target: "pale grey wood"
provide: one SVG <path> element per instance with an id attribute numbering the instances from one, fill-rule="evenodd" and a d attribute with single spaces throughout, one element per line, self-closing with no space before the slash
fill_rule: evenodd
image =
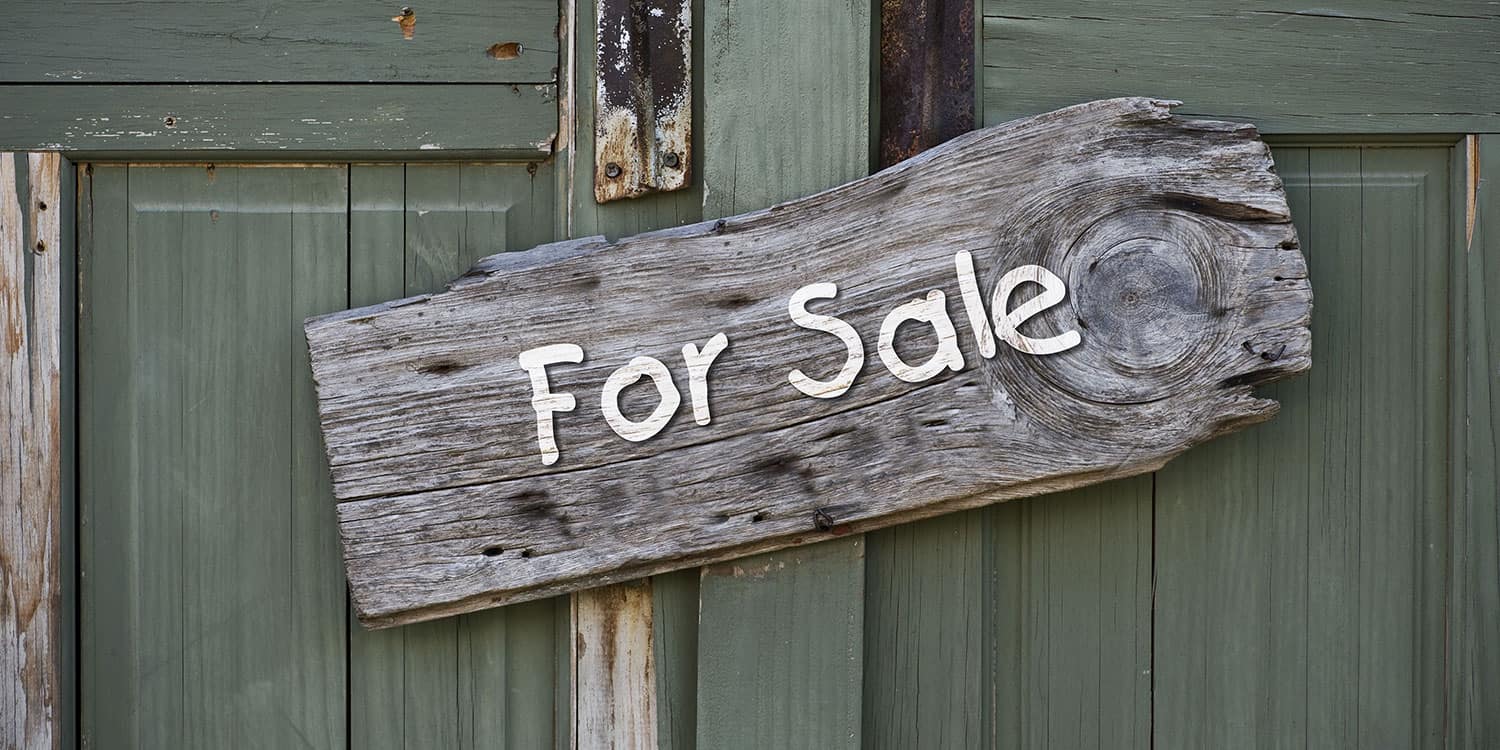
<path id="1" fill-rule="evenodd" d="M 1175 119 L 1166 102 L 1136 98 L 1093 102 L 969 134 L 874 176 L 772 209 L 609 243 L 589 238 L 482 262 L 444 292 L 312 319 L 307 328 L 352 591 L 362 622 L 378 627 L 518 601 L 1151 470 L 1193 444 L 1274 415 L 1276 403 L 1250 396 L 1251 386 L 1305 370 L 1310 365 L 1310 287 L 1269 152 L 1251 126 Z M 935 288 L 951 288 L 956 251 L 971 251 L 985 281 L 1026 262 L 1052 268 L 1069 283 L 1071 301 L 1039 316 L 1042 330 L 1082 329 L 1084 344 L 1062 355 L 1035 357 L 1008 350 L 982 361 L 967 331 L 957 337 L 970 368 L 914 386 L 870 368 L 845 398 L 809 399 L 785 383 L 790 369 L 832 370 L 830 336 L 791 325 L 785 301 L 802 284 L 841 281 L 841 296 L 828 305 L 870 340 L 885 310 Z M 732 347 L 713 372 L 713 425 L 693 426 L 688 408 L 656 439 L 626 444 L 611 433 L 593 405 L 607 373 L 640 353 L 679 363 L 682 343 L 703 343 L 718 330 L 729 333 Z M 514 358 L 526 348 L 570 340 L 587 345 L 586 363 L 554 369 L 552 391 L 578 394 L 578 409 L 557 419 L 563 459 L 549 468 L 539 461 L 530 384 Z"/>
<path id="2" fill-rule="evenodd" d="M 653 641 L 653 596 L 650 578 L 578 592 L 573 599 L 574 659 L 576 670 L 574 685 L 579 697 L 576 708 L 576 746 L 583 748 L 603 747 L 654 750 L 657 746 L 656 688 Z"/>
<path id="3" fill-rule="evenodd" d="M 61 532 L 61 410 L 60 373 L 61 306 L 60 157 L 55 153 L 0 153 L 0 333 L 0 428 L 5 448 L 0 454 L 0 745 L 19 750 L 49 750 L 58 746 L 61 728 L 58 664 L 62 581 L 59 576 Z"/>

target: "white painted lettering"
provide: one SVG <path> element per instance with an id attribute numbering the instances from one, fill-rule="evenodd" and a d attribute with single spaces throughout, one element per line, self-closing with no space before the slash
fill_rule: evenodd
<path id="1" fill-rule="evenodd" d="M 886 366 L 898 379 L 913 383 L 926 381 L 941 373 L 943 369 L 962 370 L 965 364 L 957 343 L 957 334 L 945 308 L 945 294 L 939 290 L 930 290 L 925 298 L 916 299 L 895 308 L 885 317 L 880 328 L 878 344 L 879 355 Z M 894 337 L 901 324 L 907 321 L 925 322 L 931 325 L 938 338 L 938 348 L 927 361 L 917 366 L 908 365 L 894 349 Z"/>
<path id="2" fill-rule="evenodd" d="M 788 305 L 788 312 L 794 323 L 803 328 L 821 331 L 835 335 L 844 343 L 847 353 L 845 363 L 836 376 L 831 381 L 819 381 L 808 376 L 799 369 L 792 370 L 788 376 L 791 384 L 804 394 L 818 398 L 836 398 L 848 391 L 863 366 L 864 360 L 864 346 L 853 326 L 836 317 L 810 313 L 804 308 L 807 302 L 814 299 L 831 299 L 837 296 L 837 287 L 834 283 L 822 282 L 804 286 L 793 295 Z"/>
<path id="3" fill-rule="evenodd" d="M 1041 266 L 1026 265 L 1015 268 L 1004 275 L 993 291 L 991 305 L 997 335 L 1008 344 L 1019 351 L 1035 355 L 1044 355 L 1062 352 L 1077 346 L 1081 340 L 1079 333 L 1073 329 L 1055 336 L 1044 338 L 1033 338 L 1020 333 L 1018 329 L 1027 320 L 1062 301 L 1066 294 L 1066 285 L 1059 277 Z M 1042 286 L 1042 292 L 1012 310 L 1008 307 L 1012 292 L 1027 281 Z"/>
<path id="4" fill-rule="evenodd" d="M 523 351 L 519 356 L 520 364 L 529 374 L 533 390 L 532 406 L 536 412 L 538 442 L 543 464 L 552 465 L 559 459 L 559 450 L 555 440 L 553 413 L 572 411 L 576 406 L 576 399 L 569 393 L 551 393 L 546 370 L 546 365 L 568 363 L 582 363 L 584 355 L 582 348 L 574 344 L 553 344 Z"/>
<path id="5" fill-rule="evenodd" d="M 601 407 L 607 423 L 620 437 L 633 442 L 644 441 L 654 436 L 664 428 L 680 405 L 681 397 L 665 364 L 650 356 L 638 356 L 611 374 L 606 381 L 601 396 Z M 643 377 L 651 377 L 658 391 L 660 401 L 652 414 L 642 421 L 637 422 L 624 416 L 619 407 L 619 395 L 625 388 L 639 381 Z"/>
<path id="6" fill-rule="evenodd" d="M 984 308 L 983 298 L 978 285 L 972 255 L 966 251 L 959 251 L 954 257 L 956 273 L 966 313 L 981 356 L 986 359 L 993 358 L 997 349 L 994 335 L 989 322 L 989 312 Z"/>
<path id="7" fill-rule="evenodd" d="M 709 369 L 719 355 L 728 345 L 727 335 L 721 332 L 711 338 L 700 352 L 695 344 L 690 343 L 683 346 L 682 353 L 689 372 L 689 388 L 695 422 L 699 425 L 708 425 L 711 420 L 709 405 L 707 379 Z"/>

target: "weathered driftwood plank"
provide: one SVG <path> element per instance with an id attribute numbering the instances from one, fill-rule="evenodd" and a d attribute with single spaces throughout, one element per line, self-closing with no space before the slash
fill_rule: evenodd
<path id="1" fill-rule="evenodd" d="M 486 259 L 444 292 L 311 319 L 307 330 L 352 592 L 362 622 L 384 626 L 523 600 L 1155 469 L 1193 444 L 1273 415 L 1276 404 L 1250 395 L 1251 387 L 1309 367 L 1311 290 L 1269 152 L 1250 125 L 1174 119 L 1166 102 L 1134 98 L 1094 102 L 968 134 L 869 178 L 770 209 L 609 243 L 589 238 Z M 1021 276 L 1050 282 L 1049 293 L 999 293 L 987 315 L 982 300 Z"/>
<path id="2" fill-rule="evenodd" d="M 28 750 L 49 750 L 59 743 L 58 682 L 60 587 L 60 338 L 61 334 L 60 157 L 55 153 L 0 153 L 0 343 L 0 430 L 4 430 L 4 450 L 0 454 L 0 610 L 0 746 Z M 26 170 L 27 195 L 18 190 L 18 171 Z"/>

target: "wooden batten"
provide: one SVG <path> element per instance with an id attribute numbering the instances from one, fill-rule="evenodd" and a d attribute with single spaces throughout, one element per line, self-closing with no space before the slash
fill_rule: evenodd
<path id="1" fill-rule="evenodd" d="M 0 746 L 22 750 L 49 750 L 60 744 L 59 678 L 61 591 L 60 567 L 61 521 L 61 407 L 60 384 L 61 289 L 60 158 L 56 153 L 0 153 L 0 328 L 4 359 L 0 371 L 0 428 L 5 432 L 0 460 L 0 598 Z"/>

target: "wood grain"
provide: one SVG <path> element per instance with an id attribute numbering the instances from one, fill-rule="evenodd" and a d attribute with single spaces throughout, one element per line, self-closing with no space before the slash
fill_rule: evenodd
<path id="1" fill-rule="evenodd" d="M 0 745 L 21 750 L 51 750 L 59 745 L 61 726 L 58 663 L 62 581 L 59 577 L 61 530 L 60 464 L 62 426 L 60 420 L 61 259 L 65 251 L 61 244 L 60 156 L 55 153 L 0 153 L 0 331 L 4 344 L 0 370 L 0 427 L 4 432 L 6 449 L 0 457 L 0 640 Z"/>
<path id="2" fill-rule="evenodd" d="M 308 332 L 353 594 L 363 622 L 394 624 L 826 537 L 813 513 L 823 507 L 853 530 L 1149 470 L 1201 440 L 1272 416 L 1276 404 L 1250 396 L 1250 386 L 1307 369 L 1310 289 L 1269 152 L 1250 127 L 1174 119 L 1160 101 L 1121 99 L 1076 107 L 967 136 L 865 180 L 768 210 L 612 243 L 586 239 L 484 260 L 443 293 L 310 320 Z M 1092 343 L 1065 357 L 997 357 L 979 369 L 912 388 L 891 378 L 869 377 L 854 396 L 813 404 L 778 382 L 825 343 L 780 321 L 784 295 L 808 276 L 848 275 L 844 315 L 855 322 L 944 282 L 955 249 L 975 250 L 987 276 L 1026 260 L 1057 267 L 1073 286 L 1072 322 L 1050 312 L 1049 327 L 1088 325 Z M 549 473 L 537 459 L 528 385 L 512 361 L 518 352 L 547 341 L 589 341 L 589 362 L 556 377 L 555 391 L 586 393 L 643 344 L 670 347 L 708 337 L 705 320 L 734 334 L 738 353 L 718 370 L 716 428 L 673 428 L 651 441 L 623 446 L 598 419 L 561 419 L 567 459 Z M 571 289 L 582 309 L 474 338 L 470 330 L 549 303 Z M 1045 170 L 1065 185 L 1041 192 L 1020 176 Z M 638 299 L 652 299 L 651 339 L 640 338 Z M 734 272 L 744 248 L 756 248 L 754 271 Z M 1161 294 L 1160 304 L 1140 305 L 1142 294 Z M 1105 255 L 1126 242 L 1131 253 Z"/>
<path id="3" fill-rule="evenodd" d="M 650 579 L 584 591 L 574 598 L 574 613 L 577 707 L 577 748 L 657 749 L 656 685 L 652 631 L 653 596 Z"/>
<path id="4" fill-rule="evenodd" d="M 1160 101 L 1124 99 L 1091 103 L 967 136 L 865 180 L 769 210 L 621 241 L 578 240 L 484 260 L 446 292 L 309 320 L 307 328 L 353 593 L 364 622 L 382 625 L 503 603 L 720 558 L 827 538 L 827 526 L 856 530 L 1150 470 L 1192 444 L 1273 415 L 1275 403 L 1250 397 L 1250 386 L 1303 370 L 1309 365 L 1309 285 L 1269 153 L 1250 127 L 1174 119 Z M 813 278 L 848 278 L 839 312 L 865 327 L 889 305 L 948 283 L 955 250 L 973 250 L 987 276 L 1029 261 L 1057 267 L 1072 287 L 1072 303 L 1045 313 L 1047 328 L 1088 327 L 1090 343 L 1063 357 L 998 356 L 975 369 L 916 385 L 872 374 L 848 397 L 815 403 L 780 384 L 786 372 L 827 347 L 827 335 L 793 328 L 782 319 L 786 292 Z M 707 324 L 732 333 L 736 355 L 719 365 L 714 429 L 679 426 L 650 441 L 624 446 L 586 406 L 560 422 L 566 459 L 548 471 L 537 458 L 529 386 L 512 360 L 519 351 L 551 341 L 589 341 L 589 362 L 557 375 L 553 391 L 587 393 L 642 347 L 655 354 L 710 336 Z M 583 307 L 498 331 L 491 321 L 538 309 L 570 290 Z M 1044 191 L 1022 177 L 1045 171 L 1061 184 Z M 642 328 L 640 298 L 655 302 Z M 967 361 L 978 362 L 970 337 L 963 337 Z M 816 523 L 819 508 L 839 521 Z"/>

